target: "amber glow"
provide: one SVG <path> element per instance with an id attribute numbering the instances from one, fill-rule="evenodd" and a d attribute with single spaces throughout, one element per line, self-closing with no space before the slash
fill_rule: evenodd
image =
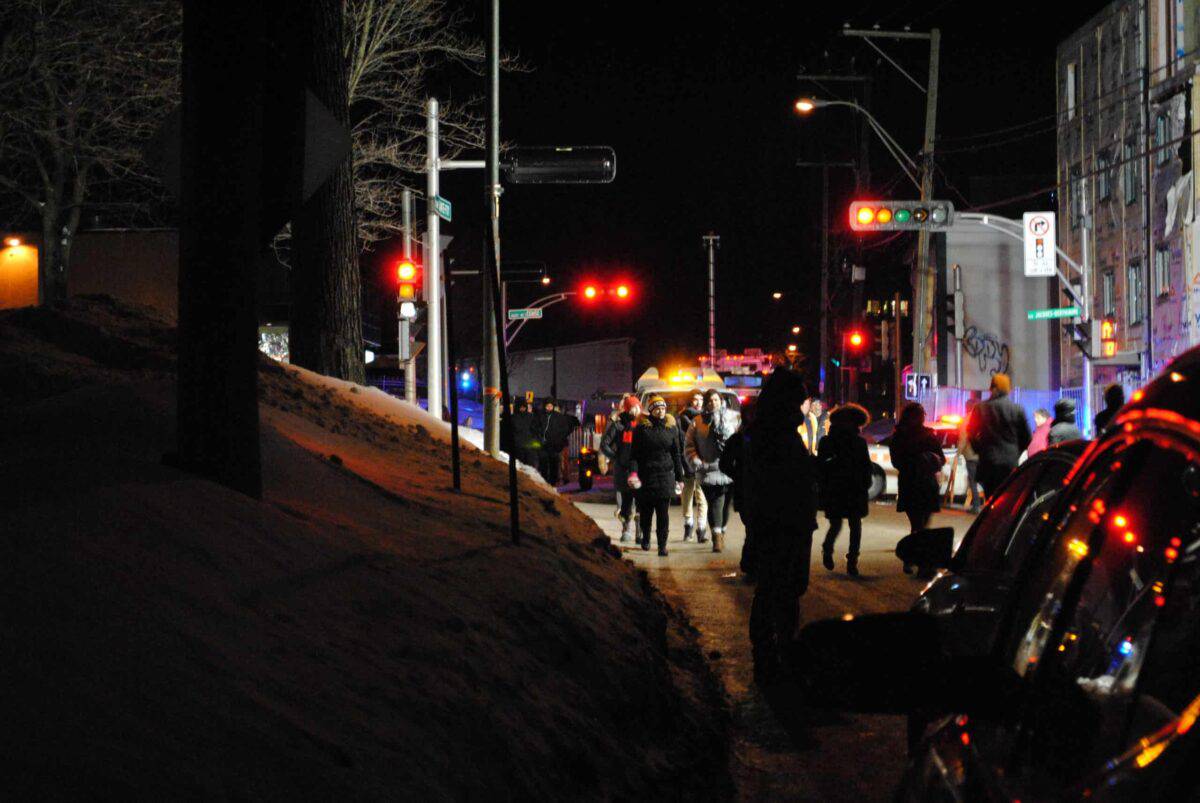
<path id="1" fill-rule="evenodd" d="M 863 225 L 867 225 L 871 223 L 876 219 L 875 210 L 870 207 L 861 207 L 858 211 L 856 216 L 859 223 Z"/>
<path id="2" fill-rule="evenodd" d="M 815 103 L 809 98 L 802 98 L 796 101 L 795 106 L 796 111 L 803 114 L 806 114 L 812 111 L 815 107 Z"/>
<path id="3" fill-rule="evenodd" d="M 882 207 L 876 214 L 876 221 L 881 224 L 885 224 L 891 222 L 893 216 L 891 210 Z"/>
<path id="4" fill-rule="evenodd" d="M 6 246 L 11 248 L 15 248 L 21 245 L 22 241 L 17 237 L 9 237 L 5 238 L 4 242 Z"/>

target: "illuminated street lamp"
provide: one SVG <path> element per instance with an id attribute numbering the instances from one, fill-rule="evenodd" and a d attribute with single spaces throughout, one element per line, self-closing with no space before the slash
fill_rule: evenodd
<path id="1" fill-rule="evenodd" d="M 780 291 L 776 291 L 772 293 L 772 298 L 775 300 L 779 300 L 782 298 L 782 294 Z"/>
<path id="2" fill-rule="evenodd" d="M 798 350 L 797 344 L 788 344 L 787 349 L 788 353 L 795 354 Z"/>
<path id="3" fill-rule="evenodd" d="M 798 325 L 794 325 L 791 329 L 792 334 L 796 335 L 800 334 L 802 328 Z"/>

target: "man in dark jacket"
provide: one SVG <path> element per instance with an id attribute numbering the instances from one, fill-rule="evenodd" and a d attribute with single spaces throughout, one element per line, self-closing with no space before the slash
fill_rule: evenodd
<path id="1" fill-rule="evenodd" d="M 1011 380 L 1006 374 L 998 373 L 992 377 L 990 399 L 976 406 L 967 424 L 968 434 L 972 445 L 979 457 L 978 480 L 982 486 L 986 497 L 990 499 L 994 492 L 1018 464 L 1021 453 L 1025 451 L 1031 441 L 1031 432 L 1023 409 L 1009 398 Z"/>
<path id="2" fill-rule="evenodd" d="M 534 431 L 535 425 L 534 416 L 525 400 L 520 398 L 515 405 L 512 421 L 514 444 L 514 452 L 517 460 L 536 469 L 539 465 L 539 443 Z"/>
<path id="3" fill-rule="evenodd" d="M 1047 442 L 1050 447 L 1067 441 L 1083 439 L 1083 434 L 1076 424 L 1076 403 L 1072 398 L 1063 397 L 1056 401 L 1054 408 L 1054 417 L 1049 432 Z"/>
<path id="4" fill-rule="evenodd" d="M 571 433 L 581 425 L 578 419 L 558 411 L 554 398 L 546 398 L 543 403 L 543 409 L 535 416 L 535 431 L 541 444 L 539 467 L 539 471 L 550 485 L 555 486 L 559 484 L 562 453 L 566 447 Z"/>
<path id="5" fill-rule="evenodd" d="M 1114 383 L 1107 386 L 1104 393 L 1105 407 L 1094 417 L 1094 436 L 1098 438 L 1114 417 L 1116 413 L 1125 403 L 1125 396 L 1123 386 Z"/>

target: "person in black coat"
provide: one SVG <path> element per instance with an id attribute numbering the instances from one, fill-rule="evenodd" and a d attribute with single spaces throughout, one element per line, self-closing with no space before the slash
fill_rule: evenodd
<path id="1" fill-rule="evenodd" d="M 535 416 L 535 433 L 540 443 L 540 453 L 539 470 L 543 477 L 551 486 L 559 485 L 562 453 L 566 447 L 571 433 L 582 425 L 578 419 L 560 412 L 553 398 L 546 398 L 543 403 L 543 408 Z"/>
<path id="2" fill-rule="evenodd" d="M 535 420 L 528 404 L 524 399 L 516 400 L 512 421 L 512 430 L 514 442 L 514 452 L 517 460 L 533 468 L 537 468 L 539 464 L 539 443 L 535 434 Z"/>
<path id="3" fill-rule="evenodd" d="M 933 513 L 940 510 L 940 488 L 938 473 L 945 462 L 945 456 L 940 442 L 933 430 L 925 426 L 925 410 L 919 403 L 911 402 L 903 408 L 890 442 L 889 449 L 891 461 L 898 474 L 897 512 L 906 513 L 910 526 L 910 533 L 915 533 L 927 528 Z M 904 572 L 911 573 L 912 567 L 905 563 Z"/>
<path id="4" fill-rule="evenodd" d="M 1125 395 L 1123 386 L 1114 383 L 1106 387 L 1104 393 L 1105 407 L 1094 417 L 1094 436 L 1098 438 L 1114 417 L 1117 412 L 1125 403 Z"/>
<path id="5" fill-rule="evenodd" d="M 980 459 L 976 477 L 983 488 L 986 498 L 990 498 L 994 492 L 1018 464 L 1021 455 L 1027 448 L 1031 440 L 1031 432 L 1023 409 L 1009 398 L 1011 380 L 1006 374 L 998 373 L 992 376 L 990 399 L 975 406 L 967 423 L 968 438 Z"/>
<path id="6" fill-rule="evenodd" d="M 855 404 L 846 404 L 829 413 L 830 430 L 819 442 L 817 459 L 820 490 L 820 505 L 830 524 L 822 546 L 823 564 L 827 570 L 834 570 L 833 551 L 844 520 L 849 524 L 850 541 L 846 567 L 847 575 L 859 576 L 857 565 L 861 547 L 862 520 L 868 513 L 868 492 L 871 482 L 871 464 L 866 442 L 859 433 L 871 418 L 864 408 Z"/>
<path id="7" fill-rule="evenodd" d="M 786 673 L 786 646 L 795 638 L 800 619 L 800 599 L 808 588 L 812 538 L 816 525 L 817 498 L 814 461 L 798 431 L 803 422 L 802 406 L 809 395 L 800 375 L 780 367 L 773 372 L 758 399 L 753 423 L 747 428 L 744 440 L 743 500 L 754 530 L 758 583 L 751 610 L 750 629 L 756 682 L 767 686 L 776 682 Z"/>
<path id="8" fill-rule="evenodd" d="M 1056 401 L 1054 407 L 1054 416 L 1047 439 L 1047 445 L 1052 446 L 1072 440 L 1080 440 L 1084 437 L 1082 432 L 1076 424 L 1076 402 L 1067 396 Z"/>
<path id="9" fill-rule="evenodd" d="M 665 400 L 660 396 L 652 396 L 648 403 L 649 417 L 639 422 L 634 429 L 628 483 L 636 492 L 641 531 L 640 545 L 643 550 L 649 550 L 651 526 L 655 525 L 659 556 L 666 556 L 669 531 L 669 509 L 671 499 L 682 491 L 684 472 L 677 425 L 673 417 L 668 414 Z"/>
<path id="10" fill-rule="evenodd" d="M 635 528 L 633 509 L 635 494 L 628 484 L 632 457 L 633 435 L 641 415 L 640 403 L 635 395 L 629 394 L 622 399 L 620 413 L 614 418 L 610 420 L 602 436 L 600 450 L 611 462 L 615 490 L 619 498 L 618 517 L 622 523 L 621 542 L 628 542 L 634 538 Z"/>

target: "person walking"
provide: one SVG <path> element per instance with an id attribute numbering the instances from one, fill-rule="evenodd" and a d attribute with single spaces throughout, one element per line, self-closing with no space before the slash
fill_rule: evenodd
<path id="1" fill-rule="evenodd" d="M 548 397 L 543 401 L 543 406 L 535 418 L 535 428 L 541 444 L 539 470 L 545 480 L 552 486 L 558 487 L 561 473 L 562 454 L 566 447 L 571 433 L 582 425 L 576 417 L 559 412 L 554 398 Z"/>
<path id="2" fill-rule="evenodd" d="M 1039 408 L 1034 411 L 1034 429 L 1031 435 L 1031 439 L 1026 451 L 1026 456 L 1031 457 L 1047 448 L 1049 444 L 1048 440 L 1052 422 L 1052 414 L 1043 408 Z"/>
<path id="3" fill-rule="evenodd" d="M 689 460 L 684 459 L 685 474 L 684 485 L 681 501 L 684 530 L 684 542 L 691 541 L 696 530 L 696 524 L 700 524 L 699 530 L 703 531 L 707 515 L 708 506 L 694 467 Z M 686 449 L 686 435 L 696 418 L 703 414 L 703 393 L 696 389 L 691 395 L 687 407 L 680 413 L 678 422 L 681 441 L 681 449 Z"/>
<path id="4" fill-rule="evenodd" d="M 909 402 L 902 410 L 889 445 L 890 459 L 898 474 L 897 512 L 904 512 L 910 524 L 910 533 L 915 533 L 927 528 L 933 513 L 940 510 L 940 491 L 938 473 L 946 460 L 939 440 L 933 430 L 925 426 L 926 411 L 919 403 Z M 905 573 L 911 573 L 914 567 L 906 563 L 903 568 Z"/>
<path id="5" fill-rule="evenodd" d="M 1125 404 L 1125 396 L 1124 389 L 1121 385 L 1114 383 L 1106 387 L 1104 393 L 1105 407 L 1094 417 L 1094 436 L 1098 438 L 1102 432 L 1113 419 L 1117 412 Z"/>
<path id="6" fill-rule="evenodd" d="M 539 456 L 538 441 L 535 435 L 535 418 L 526 400 L 522 398 L 516 401 L 512 418 L 512 430 L 515 456 L 518 461 L 536 469 L 539 465 Z"/>
<path id="7" fill-rule="evenodd" d="M 820 418 L 814 410 L 814 406 L 821 402 L 816 396 L 804 400 L 801 410 L 803 415 L 798 431 L 807 451 L 812 455 L 817 455 L 819 440 L 824 435 Z"/>
<path id="8" fill-rule="evenodd" d="M 1076 402 L 1067 396 L 1057 400 L 1054 405 L 1054 418 L 1048 433 L 1048 446 L 1054 446 L 1072 440 L 1082 440 L 1084 435 L 1076 423 Z"/>
<path id="9" fill-rule="evenodd" d="M 808 586 L 813 532 L 816 528 L 817 504 L 815 462 L 800 435 L 807 392 L 800 375 L 778 367 L 767 381 L 756 403 L 754 420 L 746 429 L 744 444 L 744 501 L 753 526 L 758 576 L 749 625 L 756 681 L 762 686 L 773 685 L 787 674 L 786 649 L 798 630 L 800 619 L 800 601 Z"/>
<path id="10" fill-rule="evenodd" d="M 982 494 L 977 478 L 979 462 L 978 454 L 971 445 L 965 421 L 970 419 L 970 415 L 979 402 L 975 399 L 968 399 L 965 406 L 964 423 L 961 427 L 957 444 L 957 454 L 963 458 L 967 479 L 968 492 L 970 496 L 969 512 L 978 513 L 982 506 Z"/>
<path id="11" fill-rule="evenodd" d="M 861 428 L 869 422 L 870 416 L 864 408 L 856 404 L 844 404 L 829 413 L 830 431 L 820 440 L 817 459 L 820 507 L 829 522 L 829 528 L 822 544 L 822 561 L 825 568 L 831 571 L 835 568 L 833 551 L 844 521 L 848 522 L 850 543 L 847 555 L 846 573 L 854 577 L 859 576 L 858 561 L 861 547 L 862 519 L 868 515 L 868 493 L 871 483 L 871 463 L 865 439 L 860 434 Z"/>
<path id="12" fill-rule="evenodd" d="M 742 420 L 737 430 L 727 442 L 719 461 L 720 470 L 733 480 L 729 493 L 733 501 L 733 508 L 742 520 L 745 535 L 739 565 L 740 570 L 747 579 L 753 579 L 756 570 L 754 558 L 754 544 L 751 520 L 745 499 L 745 451 L 746 431 L 749 424 L 746 417 L 748 413 L 747 408 L 742 409 Z"/>
<path id="13" fill-rule="evenodd" d="M 695 420 L 686 437 L 686 459 L 692 464 L 708 505 L 708 524 L 712 537 L 712 552 L 723 551 L 725 529 L 729 518 L 732 499 L 727 493 L 732 482 L 731 478 L 720 470 L 719 461 L 728 440 L 733 435 L 736 425 L 733 416 L 726 410 L 720 393 L 713 388 L 705 392 L 703 413 Z M 697 529 L 697 541 L 702 544 L 707 540 L 702 524 Z"/>
<path id="14" fill-rule="evenodd" d="M 986 498 L 990 499 L 994 492 L 1018 464 L 1021 453 L 1027 449 L 1031 439 L 1031 435 L 1024 410 L 1009 398 L 1011 381 L 1007 374 L 998 373 L 992 376 L 990 398 L 976 406 L 967 424 L 968 432 L 972 445 L 980 457 L 978 478 L 983 487 Z"/>
<path id="15" fill-rule="evenodd" d="M 674 418 L 668 413 L 665 400 L 656 394 L 648 402 L 649 417 L 641 421 L 634 429 L 628 483 L 636 491 L 641 530 L 640 547 L 649 551 L 651 528 L 655 528 L 659 556 L 668 556 L 669 510 L 671 498 L 682 492 L 684 473 L 679 444 L 678 428 Z"/>
<path id="16" fill-rule="evenodd" d="M 632 457 L 633 435 L 641 414 L 640 404 L 636 395 L 629 394 L 622 399 L 619 413 L 610 420 L 601 438 L 600 451 L 611 461 L 614 489 L 618 496 L 618 518 L 622 523 L 621 542 L 628 542 L 634 539 L 636 528 L 634 512 L 635 494 L 628 481 Z"/>

